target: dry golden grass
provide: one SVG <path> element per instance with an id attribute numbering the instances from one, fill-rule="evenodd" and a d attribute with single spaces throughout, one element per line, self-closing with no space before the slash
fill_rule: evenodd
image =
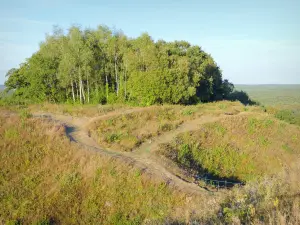
<path id="1" fill-rule="evenodd" d="M 174 108 L 168 107 L 163 107 L 156 106 L 143 110 L 145 111 L 140 112 L 135 112 L 128 114 L 122 115 L 118 115 L 108 119 L 96 121 L 90 128 L 94 136 L 100 145 L 111 148 L 116 149 L 122 150 L 129 151 L 138 146 L 146 140 L 156 136 L 164 132 L 176 129 L 177 126 L 183 122 L 178 115 Z"/>
<path id="2" fill-rule="evenodd" d="M 50 112 L 51 113 L 67 115 L 76 116 L 84 116 L 89 117 L 100 116 L 108 113 L 111 112 L 119 110 L 119 111 L 129 109 L 133 107 L 119 104 L 111 105 L 81 105 L 63 104 L 59 104 L 43 103 L 41 104 L 29 105 L 28 108 L 31 112 L 42 111 Z"/>
<path id="3" fill-rule="evenodd" d="M 250 182 L 242 188 L 234 188 L 227 198 L 222 204 L 218 218 L 213 218 L 220 223 L 233 224 L 270 224 L 291 225 L 300 223 L 300 195 L 299 190 L 300 186 L 299 175 L 299 161 L 287 172 L 283 172 L 271 177 L 264 177 L 254 181 Z"/>
<path id="4" fill-rule="evenodd" d="M 196 215 L 200 217 L 214 212 L 219 205 L 213 203 L 209 206 L 199 208 L 199 204 L 206 198 L 195 200 L 176 190 L 172 190 L 162 181 L 141 172 L 132 165 L 117 158 L 101 156 L 96 152 L 80 149 L 66 138 L 64 125 L 47 123 L 38 119 L 30 118 L 29 114 L 24 113 L 19 116 L 7 113 L 0 115 L 0 163 L 1 167 L 0 174 L 0 224 L 48 224 L 52 223 L 59 224 L 139 224 L 143 223 L 160 224 L 170 221 L 185 221 Z"/>
<path id="5" fill-rule="evenodd" d="M 130 163 L 124 162 L 117 158 L 100 156 L 97 152 L 78 148 L 65 137 L 65 127 L 58 124 L 47 123 L 42 120 L 31 118 L 27 110 L 20 111 L 19 115 L 12 115 L 10 111 L 0 109 L 0 224 L 129 224 L 219 224 L 300 224 L 299 175 L 299 128 L 277 120 L 270 115 L 262 114 L 263 110 L 259 107 L 244 107 L 234 103 L 221 102 L 204 105 L 184 107 L 180 106 L 171 107 L 174 112 L 165 122 L 184 121 L 190 120 L 206 114 L 220 115 L 226 113 L 235 114 L 236 111 L 244 111 L 253 112 L 229 117 L 218 122 L 204 125 L 200 130 L 180 136 L 182 140 L 198 142 L 206 149 L 213 149 L 217 146 L 230 146 L 237 153 L 242 152 L 248 156 L 244 159 L 253 163 L 255 172 L 259 178 L 253 179 L 241 188 L 236 188 L 230 191 L 221 191 L 217 198 L 213 193 L 197 197 L 187 196 L 178 190 L 172 190 L 162 181 L 141 172 Z M 236 154 L 229 154 L 225 147 L 225 154 L 221 153 L 222 158 L 227 157 L 229 166 Z M 225 164 L 217 168 L 219 172 L 229 173 Z M 133 126 L 129 131 L 143 132 L 143 127 Z M 245 173 L 235 170 L 234 173 L 248 178 Z M 219 154 L 209 155 L 217 162 Z M 262 174 L 276 174 L 272 176 L 262 176 Z M 286 172 L 278 173 L 283 167 Z M 129 123 L 132 119 L 125 122 L 127 127 Z M 155 106 L 163 109 L 167 106 Z M 121 120 L 122 116 L 116 120 Z"/>
<path id="6" fill-rule="evenodd" d="M 203 104 L 199 105 L 191 106 L 169 105 L 148 107 L 141 111 L 124 114 L 114 116 L 108 119 L 100 119 L 92 124 L 89 128 L 96 141 L 102 146 L 116 150 L 126 151 L 130 151 L 146 141 L 167 132 L 174 130 L 184 122 L 196 119 L 204 115 L 218 116 L 225 113 L 234 115 L 245 109 L 240 103 L 234 102 L 225 102 Z"/>

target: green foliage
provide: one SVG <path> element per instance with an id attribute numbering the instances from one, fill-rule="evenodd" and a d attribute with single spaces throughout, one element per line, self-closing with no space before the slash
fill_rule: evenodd
<path id="1" fill-rule="evenodd" d="M 163 41 L 155 41 L 146 33 L 135 39 L 128 38 L 120 31 L 112 31 L 103 25 L 94 30 L 90 29 L 82 30 L 78 27 L 72 25 L 66 35 L 60 28 L 55 28 L 52 35 L 48 35 L 38 51 L 17 68 L 10 69 L 7 74 L 8 79 L 5 84 L 8 90 L 13 90 L 13 98 L 35 102 L 41 102 L 45 101 L 52 102 L 95 103 L 103 103 L 129 102 L 144 106 L 163 103 L 182 104 L 195 103 L 201 101 L 205 102 L 225 99 L 229 98 L 234 86 L 227 80 L 222 80 L 222 72 L 211 56 L 203 51 L 199 46 L 194 46 L 184 41 L 167 42 Z"/>
<path id="2" fill-rule="evenodd" d="M 243 91 L 238 91 L 236 90 L 228 94 L 227 99 L 233 101 L 239 101 L 245 105 L 257 105 L 258 103 L 252 100 L 251 99 L 247 93 Z"/>
<path id="3" fill-rule="evenodd" d="M 192 155 L 189 145 L 185 144 L 181 146 L 178 152 L 178 160 L 182 165 L 187 167 L 191 166 L 192 156 Z"/>
<path id="4" fill-rule="evenodd" d="M 190 116 L 194 114 L 196 110 L 195 108 L 188 108 L 182 111 L 182 115 L 186 116 Z"/>
<path id="5" fill-rule="evenodd" d="M 4 134 L 4 138 L 7 139 L 16 139 L 20 136 L 19 135 L 18 131 L 14 128 L 13 127 L 11 128 L 7 128 L 9 129 L 5 130 Z"/>
<path id="6" fill-rule="evenodd" d="M 300 125 L 300 110 L 290 110 L 286 109 L 284 110 L 280 110 L 275 113 L 275 117 L 279 119 L 287 122 L 291 124 Z"/>
<path id="7" fill-rule="evenodd" d="M 25 109 L 21 109 L 23 110 L 20 110 L 19 115 L 21 118 L 22 119 L 26 119 L 32 117 L 32 114 L 28 111 L 30 110 Z"/>
<path id="8" fill-rule="evenodd" d="M 201 147 L 201 144 L 195 140 L 184 137 L 179 137 L 174 143 L 182 143 L 181 145 L 175 144 L 169 146 L 165 146 L 166 150 L 162 153 L 176 162 L 181 166 L 188 169 L 193 169 L 199 172 L 203 172 L 204 170 L 216 176 L 222 177 L 233 178 L 240 176 L 245 180 L 252 179 L 251 173 L 253 166 L 249 161 L 247 165 L 240 164 L 245 161 L 249 156 L 246 154 L 239 152 L 231 146 L 227 145 L 220 145 L 215 147 L 207 148 Z"/>
<path id="9" fill-rule="evenodd" d="M 283 165 L 289 165 L 297 159 L 299 140 L 299 128 L 282 122 L 277 120 L 269 114 L 256 114 L 256 116 L 250 115 L 240 115 L 225 118 L 218 122 L 209 123 L 202 126 L 196 131 L 179 134 L 174 141 L 160 146 L 158 153 L 163 155 L 189 171 L 192 170 L 199 173 L 208 172 L 213 175 L 220 177 L 230 178 L 248 181 L 255 179 L 268 174 L 274 174 L 283 169 Z M 281 124 L 285 124 L 284 128 Z"/>
<path id="10" fill-rule="evenodd" d="M 116 142 L 120 141 L 121 134 L 111 133 L 113 134 L 109 134 L 106 139 L 107 142 L 110 143 Z"/>

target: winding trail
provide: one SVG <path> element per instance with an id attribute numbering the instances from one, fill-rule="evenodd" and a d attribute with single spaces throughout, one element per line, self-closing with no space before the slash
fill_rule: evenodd
<path id="1" fill-rule="evenodd" d="M 150 154 L 151 151 L 157 148 L 159 144 L 171 142 L 170 141 L 180 133 L 199 129 L 199 126 L 208 123 L 214 122 L 226 117 L 226 115 L 218 116 L 202 116 L 194 120 L 188 121 L 182 124 L 175 130 L 163 133 L 163 134 L 151 140 L 151 142 L 146 142 L 136 149 L 131 152 L 126 152 L 116 151 L 111 149 L 103 148 L 97 144 L 95 140 L 91 138 L 88 129 L 89 125 L 97 120 L 104 120 L 114 116 L 127 114 L 147 110 L 147 108 L 136 108 L 118 112 L 113 112 L 100 116 L 90 118 L 86 117 L 75 117 L 67 115 L 62 115 L 44 112 L 37 112 L 33 113 L 33 116 L 49 120 L 55 122 L 63 124 L 66 126 L 66 135 L 73 141 L 82 147 L 95 151 L 103 155 L 110 156 L 123 160 L 149 174 L 155 178 L 159 178 L 165 181 L 168 185 L 180 190 L 189 195 L 204 195 L 208 194 L 207 189 L 201 188 L 197 184 L 188 181 L 174 174 L 167 169 L 168 165 L 153 156 L 155 154 Z"/>

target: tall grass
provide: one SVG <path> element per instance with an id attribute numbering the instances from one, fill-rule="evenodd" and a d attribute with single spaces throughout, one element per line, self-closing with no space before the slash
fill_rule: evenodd
<path id="1" fill-rule="evenodd" d="M 198 131 L 181 134 L 172 142 L 163 147 L 163 153 L 186 168 L 205 169 L 216 175 L 227 177 L 234 176 L 249 182 L 243 187 L 219 192 L 215 194 L 201 190 L 201 197 L 187 196 L 181 192 L 171 189 L 163 182 L 150 177 L 131 165 L 131 162 L 122 161 L 117 158 L 105 157 L 85 149 L 80 149 L 68 140 L 65 135 L 65 129 L 63 125 L 49 123 L 33 118 L 27 109 L 21 109 L 18 114 L 11 115 L 6 111 L 0 111 L 0 224 L 173 224 L 300 224 L 299 175 L 298 157 L 299 153 L 300 128 L 279 121 L 270 115 L 255 114 L 251 112 L 261 109 L 249 107 L 249 114 L 235 116 L 200 127 Z M 183 116 L 193 118 L 208 112 L 231 110 L 234 105 L 222 106 L 217 103 L 211 103 L 207 106 L 177 107 L 174 114 L 167 111 L 156 113 L 153 121 L 175 121 Z M 105 127 L 118 126 L 123 118 L 127 127 L 133 118 L 125 119 L 121 116 L 108 121 Z M 122 140 L 122 136 L 110 136 L 111 142 Z M 168 126 L 161 125 L 156 128 L 169 130 Z"/>
<path id="2" fill-rule="evenodd" d="M 223 101 L 225 102 L 217 102 L 204 105 L 183 106 L 177 105 L 151 106 L 137 112 L 133 112 L 129 114 L 122 115 L 116 115 L 109 119 L 98 120 L 92 125 L 90 127 L 91 132 L 100 145 L 118 150 L 130 151 L 146 141 L 167 132 L 177 129 L 182 123 L 199 118 L 205 114 L 210 116 L 224 114 L 225 112 L 236 113 L 240 112 L 236 109 L 242 110 L 242 106 L 240 103 Z"/>
<path id="3" fill-rule="evenodd" d="M 164 183 L 159 181 L 155 182 L 150 180 L 139 171 L 123 163 L 114 161 L 117 159 L 107 159 L 86 150 L 79 149 L 66 139 L 64 126 L 49 124 L 33 118 L 25 118 L 23 124 L 18 116 L 0 117 L 0 163 L 1 167 L 0 174 L 0 224 L 48 224 L 52 223 L 65 224 L 140 224 L 144 221 L 157 221 L 154 223 L 161 223 L 172 216 L 172 211 L 183 204 L 184 195 L 178 193 L 175 195 Z"/>
<path id="4" fill-rule="evenodd" d="M 228 117 L 218 122 L 203 125 L 199 130 L 178 135 L 171 143 L 161 145 L 158 153 L 176 162 L 181 166 L 187 169 L 192 169 L 196 172 L 203 173 L 207 173 L 224 178 L 233 178 L 245 181 L 249 181 L 267 175 L 275 174 L 285 168 L 289 168 L 291 163 L 295 161 L 300 151 L 300 128 L 280 122 L 270 115 L 252 114 Z"/>

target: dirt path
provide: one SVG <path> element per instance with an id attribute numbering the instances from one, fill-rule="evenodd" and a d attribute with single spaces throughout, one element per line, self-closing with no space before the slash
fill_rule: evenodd
<path id="1" fill-rule="evenodd" d="M 157 148 L 159 144 L 169 142 L 177 135 L 183 132 L 195 130 L 202 124 L 214 122 L 227 116 L 211 117 L 213 116 L 203 116 L 195 120 L 184 122 L 178 129 L 166 133 L 154 139 L 149 144 L 149 142 L 142 144 L 139 148 L 132 152 L 121 152 L 110 149 L 105 149 L 98 145 L 90 136 L 87 127 L 96 120 L 103 119 L 107 119 L 113 116 L 131 113 L 146 110 L 146 108 L 136 108 L 123 111 L 124 112 L 112 112 L 105 115 L 91 118 L 83 117 L 76 117 L 65 115 L 60 115 L 44 112 L 39 112 L 33 113 L 34 116 L 65 124 L 66 128 L 66 135 L 73 141 L 85 148 L 96 151 L 104 155 L 108 155 L 119 158 L 133 165 L 154 177 L 164 180 L 167 184 L 185 192 L 185 193 L 193 195 L 207 195 L 208 191 L 191 182 L 184 180 L 170 172 L 160 160 L 157 160 L 148 153 Z"/>
<path id="2" fill-rule="evenodd" d="M 140 154 L 148 153 L 152 151 L 157 149 L 159 145 L 164 143 L 168 143 L 181 133 L 186 132 L 198 130 L 201 125 L 208 123 L 212 123 L 220 120 L 223 118 L 228 117 L 224 115 L 222 116 L 212 116 L 206 115 L 193 120 L 187 121 L 180 125 L 176 130 L 172 130 L 163 134 L 158 136 L 151 140 L 143 143 L 139 148 L 135 149 L 135 152 L 142 153 Z"/>

